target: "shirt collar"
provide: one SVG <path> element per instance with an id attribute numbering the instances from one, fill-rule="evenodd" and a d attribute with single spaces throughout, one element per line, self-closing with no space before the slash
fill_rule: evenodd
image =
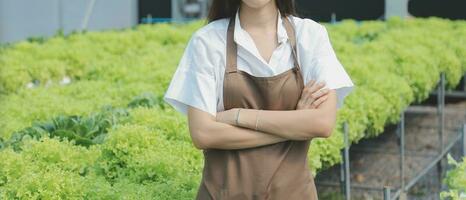
<path id="1" fill-rule="evenodd" d="M 240 45 L 247 48 L 250 47 L 251 41 L 253 44 L 252 38 L 250 38 L 248 34 L 241 26 L 239 18 L 239 8 L 238 8 L 235 15 L 235 22 L 234 37 L 234 41 Z M 282 19 L 281 14 L 277 8 L 278 12 L 277 29 L 277 36 L 279 44 L 280 44 L 287 41 L 288 37 L 286 30 L 282 22 Z"/>

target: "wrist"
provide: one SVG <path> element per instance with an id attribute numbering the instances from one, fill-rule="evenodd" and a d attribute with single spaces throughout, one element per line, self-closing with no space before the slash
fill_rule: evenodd
<path id="1" fill-rule="evenodd" d="M 253 109 L 241 109 L 239 116 L 238 122 L 238 126 L 255 130 L 256 121 L 256 117 L 257 111 Z"/>
<path id="2" fill-rule="evenodd" d="M 241 108 L 234 108 L 234 114 L 235 112 L 234 119 L 231 121 L 233 121 L 232 125 L 239 126 L 239 117 L 241 110 Z"/>
<path id="3" fill-rule="evenodd" d="M 226 110 L 224 122 L 225 123 L 235 126 L 239 126 L 237 124 L 237 117 L 241 117 L 239 111 L 243 113 L 243 110 L 240 111 L 240 109 L 238 108 L 233 108 L 227 111 Z"/>
<path id="4" fill-rule="evenodd" d="M 236 118 L 237 108 L 231 108 L 233 109 L 226 110 L 219 112 L 217 112 L 216 119 L 217 122 L 226 123 L 226 124 L 235 125 Z"/>

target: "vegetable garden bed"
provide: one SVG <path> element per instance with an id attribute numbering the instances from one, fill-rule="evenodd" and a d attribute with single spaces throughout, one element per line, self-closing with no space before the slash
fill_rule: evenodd
<path id="1" fill-rule="evenodd" d="M 187 42 L 193 32 L 204 24 L 204 20 L 182 25 L 159 24 L 155 25 L 140 25 L 132 29 L 57 36 L 46 40 L 30 40 L 0 48 L 0 139 L 0 198 L 49 199 L 73 198 L 102 199 L 192 199 L 199 185 L 203 161 L 201 152 L 192 145 L 186 124 L 186 118 L 165 104 L 161 99 Z M 383 131 L 385 125 L 396 123 L 401 113 L 409 104 L 425 100 L 437 83 L 440 72 L 446 72 L 447 89 L 455 88 L 466 69 L 466 21 L 453 21 L 432 17 L 424 19 L 408 19 L 391 18 L 385 22 L 379 21 L 366 21 L 362 23 L 347 19 L 336 24 L 323 24 L 328 28 L 332 44 L 340 60 L 356 85 L 355 89 L 346 99 L 343 108 L 339 110 L 337 126 L 329 139 L 313 139 L 309 154 L 309 164 L 314 174 L 341 161 L 340 149 L 343 148 L 342 122 L 348 121 L 350 143 L 356 143 L 364 138 L 375 137 Z M 72 138 L 78 142 L 70 142 L 65 138 Z"/>

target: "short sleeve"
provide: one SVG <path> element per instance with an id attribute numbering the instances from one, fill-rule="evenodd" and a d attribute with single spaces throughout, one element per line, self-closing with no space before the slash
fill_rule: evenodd
<path id="1" fill-rule="evenodd" d="M 318 24 L 317 38 L 314 52 L 314 56 L 312 62 L 311 79 L 316 80 L 318 83 L 323 81 L 327 84 L 325 88 L 336 89 L 337 97 L 337 109 L 340 109 L 342 107 L 344 99 L 355 87 L 351 79 L 337 57 L 330 41 L 328 33 L 326 28 L 324 25 Z"/>
<path id="2" fill-rule="evenodd" d="M 190 39 L 187 45 L 175 72 L 165 93 L 163 99 L 176 110 L 187 116 L 188 105 L 209 113 L 214 116 L 216 116 L 216 102 L 217 98 L 215 73 L 214 72 L 214 65 L 212 61 L 209 57 L 208 48 L 203 40 L 198 37 L 195 33 Z"/>

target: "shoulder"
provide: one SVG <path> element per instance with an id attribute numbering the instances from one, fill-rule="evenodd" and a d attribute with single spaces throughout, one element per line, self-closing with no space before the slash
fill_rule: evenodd
<path id="1" fill-rule="evenodd" d="M 222 60 L 226 51 L 225 43 L 227 24 L 227 19 L 220 19 L 211 22 L 201 27 L 193 32 L 186 47 L 182 62 L 181 62 L 180 66 L 190 67 L 191 69 L 201 73 L 213 75 L 212 73 L 218 69 L 217 65 L 218 66 L 222 65 Z"/>
<path id="2" fill-rule="evenodd" d="M 228 23 L 229 18 L 221 18 L 223 19 L 218 19 L 207 24 L 196 30 L 192 35 L 190 39 L 190 43 L 192 43 L 198 47 L 204 47 L 208 50 L 217 50 L 222 47 L 223 47 L 226 42 L 226 34 Z"/>
<path id="3" fill-rule="evenodd" d="M 292 15 L 290 15 L 290 18 L 295 27 L 297 42 L 300 46 L 301 44 L 303 48 L 309 48 L 314 46 L 311 44 L 318 44 L 320 39 L 321 40 L 325 38 L 324 37 L 328 34 L 327 33 L 326 27 L 322 24 L 312 19 L 308 18 L 304 18 Z"/>
<path id="4" fill-rule="evenodd" d="M 299 17 L 299 16 L 290 15 L 289 17 L 293 22 L 298 32 L 303 31 L 310 31 L 315 30 L 313 31 L 318 31 L 323 28 L 323 25 L 316 21 L 312 19 L 308 18 Z"/>

